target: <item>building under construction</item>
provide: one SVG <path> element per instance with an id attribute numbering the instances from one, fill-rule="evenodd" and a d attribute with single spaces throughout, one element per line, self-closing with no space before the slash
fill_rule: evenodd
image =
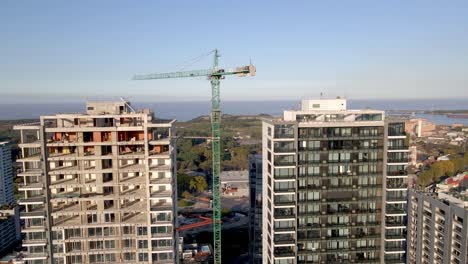
<path id="1" fill-rule="evenodd" d="M 51 116 L 41 116 L 40 123 L 15 126 L 21 135 L 20 149 L 23 157 L 18 160 L 24 166 L 19 176 L 23 179 L 19 189 L 22 196 L 18 203 L 26 207 L 20 217 L 25 222 L 22 232 L 24 236 L 23 245 L 28 250 L 23 259 L 28 263 L 177 263 L 176 204 L 175 172 L 176 168 L 175 133 L 175 120 L 157 120 L 149 110 L 134 111 L 127 101 L 106 103 L 102 102 L 87 103 L 85 114 L 59 114 Z"/>

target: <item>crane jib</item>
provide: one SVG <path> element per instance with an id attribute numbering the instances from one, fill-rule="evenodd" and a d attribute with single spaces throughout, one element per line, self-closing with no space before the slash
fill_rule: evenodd
<path id="1" fill-rule="evenodd" d="M 238 67 L 230 69 L 218 69 L 218 51 L 214 49 L 214 61 L 212 69 L 207 69 L 166 73 L 159 73 L 143 75 L 135 75 L 132 79 L 137 80 L 164 79 L 173 78 L 181 78 L 207 76 L 210 80 L 212 89 L 211 106 L 211 124 L 212 134 L 211 138 L 212 144 L 212 161 L 213 195 L 213 258 L 215 264 L 221 264 L 221 232 L 222 228 L 221 217 L 221 190 L 220 186 L 221 158 L 221 133 L 220 126 L 221 120 L 220 87 L 220 81 L 224 75 L 230 75 L 245 76 L 249 74 L 254 77 L 256 73 L 256 69 L 252 64 L 245 66 Z"/>

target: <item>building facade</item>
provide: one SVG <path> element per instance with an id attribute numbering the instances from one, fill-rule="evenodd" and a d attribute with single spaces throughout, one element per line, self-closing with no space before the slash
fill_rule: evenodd
<path id="1" fill-rule="evenodd" d="M 408 264 L 427 264 L 431 263 L 450 264 L 463 264 L 468 263 L 468 194 L 465 192 L 464 196 L 454 197 L 454 193 L 449 194 L 420 192 L 410 189 L 409 194 L 408 219 Z"/>
<path id="2" fill-rule="evenodd" d="M 21 240 L 20 225 L 18 207 L 11 207 L 7 209 L 0 208 L 0 257 L 7 253 L 9 253 L 14 245 Z"/>
<path id="3" fill-rule="evenodd" d="M 12 163 L 11 150 L 11 146 L 9 142 L 0 142 L 0 205 L 4 205 L 6 204 L 10 205 L 15 203 L 14 190 L 14 184 Z"/>
<path id="4" fill-rule="evenodd" d="M 409 148 L 405 131 L 405 123 L 400 121 L 387 118 L 385 132 L 385 168 L 384 166 L 385 178 L 384 187 L 385 193 L 384 197 L 385 204 L 384 219 L 382 223 L 384 227 L 382 234 L 384 239 L 384 244 L 382 250 L 384 263 L 406 263 L 407 207 L 408 175 L 406 169 L 409 164 L 410 155 L 409 154 Z"/>
<path id="5" fill-rule="evenodd" d="M 262 264 L 262 171 L 263 167 L 262 162 L 262 155 L 258 154 L 254 154 L 249 156 L 249 177 L 250 193 L 249 230 L 249 248 L 250 264 Z"/>
<path id="6" fill-rule="evenodd" d="M 22 163 L 23 169 L 19 175 L 24 180 L 18 189 L 23 194 L 18 203 L 26 207 L 20 218 L 25 221 L 23 246 L 28 249 L 23 259 L 31 263 L 175 263 L 177 258 L 176 211 L 176 172 L 175 131 L 174 121 L 155 119 L 150 110 L 134 111 L 127 102 L 91 102 L 86 105 L 86 114 L 59 114 L 51 116 L 41 116 L 40 123 L 15 126 L 21 135 L 20 148 L 23 156 L 17 161 Z"/>
<path id="7" fill-rule="evenodd" d="M 387 255 L 386 249 L 396 249 L 399 244 L 404 252 L 407 247 L 401 243 L 386 239 L 400 231 L 393 231 L 394 227 L 404 225 L 404 217 L 387 218 L 387 208 L 393 208 L 393 198 L 403 199 L 403 195 L 386 191 L 387 177 L 388 144 L 394 144 L 389 136 L 390 122 L 386 122 L 384 112 L 376 110 L 348 110 L 344 99 L 332 100 L 303 100 L 301 111 L 285 111 L 282 119 L 264 119 L 263 124 L 263 224 L 263 235 L 262 239 L 263 263 L 291 264 L 296 263 L 404 263 L 403 259 L 393 262 L 397 258 Z M 387 232 L 387 223 L 392 224 L 392 232 Z M 403 131 L 393 136 L 404 137 L 404 125 Z M 403 170 L 397 172 L 403 176 L 406 175 Z M 388 217 L 394 217 L 393 211 Z"/>

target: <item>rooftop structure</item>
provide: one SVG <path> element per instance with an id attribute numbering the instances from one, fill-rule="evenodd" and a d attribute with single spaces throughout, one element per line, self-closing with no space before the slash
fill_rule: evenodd
<path id="1" fill-rule="evenodd" d="M 18 175 L 23 178 L 19 190 L 22 194 L 19 204 L 25 206 L 25 211 L 19 216 L 25 221 L 23 246 L 28 249 L 23 259 L 31 263 L 127 263 L 131 262 L 146 263 L 175 263 L 177 258 L 176 221 L 175 154 L 175 120 L 159 120 L 148 110 L 134 111 L 128 102 L 88 102 L 84 114 L 60 114 L 40 117 L 40 123 L 15 126 L 22 136 L 20 146 L 22 157 L 17 161 L 22 163 L 22 172 Z"/>
<path id="2" fill-rule="evenodd" d="M 405 141 L 404 122 L 385 118 L 384 111 L 367 109 L 359 110 L 346 109 L 346 99 L 322 100 L 302 100 L 302 110 L 291 110 L 285 111 L 282 119 L 264 119 L 263 124 L 263 177 L 262 246 L 264 263 L 340 263 L 344 262 L 367 263 L 405 263 L 406 215 L 406 167 L 408 163 L 408 147 Z"/>

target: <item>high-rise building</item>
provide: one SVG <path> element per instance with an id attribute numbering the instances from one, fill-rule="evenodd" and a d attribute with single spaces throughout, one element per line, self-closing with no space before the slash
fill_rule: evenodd
<path id="1" fill-rule="evenodd" d="M 347 110 L 345 99 L 319 100 L 302 100 L 302 110 L 289 110 L 284 112 L 283 119 L 264 119 L 263 124 L 262 138 L 263 148 L 263 235 L 262 239 L 263 263 L 291 264 L 296 263 L 404 263 L 405 244 L 399 238 L 405 231 L 404 227 L 406 212 L 402 200 L 406 200 L 404 183 L 405 177 L 404 155 L 388 156 L 393 150 L 408 148 L 403 131 L 399 130 L 401 123 L 386 121 L 384 112 L 377 110 Z M 395 191 L 386 190 L 387 182 L 389 186 L 399 186 Z M 390 159 L 399 162 L 390 169 Z M 387 169 L 391 171 L 392 178 L 387 178 Z M 402 208 L 402 212 L 391 211 Z"/>
<path id="2" fill-rule="evenodd" d="M 249 223 L 249 246 L 250 264 L 262 264 L 262 166 L 262 155 L 258 154 L 254 154 L 249 156 L 249 170 L 250 200 Z"/>
<path id="3" fill-rule="evenodd" d="M 176 211 L 176 196 L 175 120 L 156 119 L 150 110 L 134 111 L 128 102 L 88 102 L 85 114 L 60 114 L 40 117 L 40 123 L 15 126 L 21 132 L 21 147 L 23 168 L 19 176 L 24 178 L 19 190 L 24 195 L 18 202 L 26 208 L 20 216 L 25 222 L 23 246 L 28 248 L 24 259 L 30 263 L 175 263 L 177 258 Z"/>
<path id="4" fill-rule="evenodd" d="M 14 184 L 12 164 L 11 150 L 11 146 L 9 142 L 0 142 L 0 205 L 11 204 L 15 204 L 14 189 Z"/>
<path id="5" fill-rule="evenodd" d="M 386 121 L 385 138 L 385 153 L 384 158 L 385 162 L 384 173 L 385 178 L 384 187 L 385 194 L 383 198 L 385 202 L 383 227 L 384 245 L 382 258 L 385 263 L 406 263 L 407 204 L 408 177 L 406 168 L 409 164 L 409 148 L 405 131 L 405 123 L 388 117 Z"/>
<path id="6" fill-rule="evenodd" d="M 408 264 L 428 264 L 432 263 L 445 264 L 463 264 L 468 263 L 468 192 L 463 193 L 455 191 L 447 193 L 430 193 L 411 190 L 409 192 L 408 219 Z"/>
<path id="7" fill-rule="evenodd" d="M 3 206 L 3 208 L 0 208 L 0 257 L 12 251 L 13 247 L 17 242 L 21 240 L 20 225 L 18 207 L 11 206 L 7 207 L 8 206 Z"/>
<path id="8" fill-rule="evenodd" d="M 12 163 L 11 150 L 11 144 L 8 142 L 0 142 L 0 256 L 3 254 L 8 252 L 17 241 L 21 240 L 21 234 L 19 231 L 19 221 L 18 208 L 15 207 L 14 184 Z"/>

